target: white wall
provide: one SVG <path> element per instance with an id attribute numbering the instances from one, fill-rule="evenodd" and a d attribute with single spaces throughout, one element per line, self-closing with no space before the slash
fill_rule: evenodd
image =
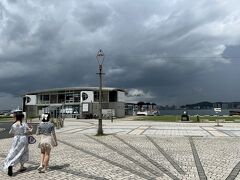
<path id="1" fill-rule="evenodd" d="M 26 105 L 36 105 L 36 101 L 37 103 L 36 99 L 37 101 L 36 95 L 27 95 L 25 96 L 26 98 Z"/>
<path id="2" fill-rule="evenodd" d="M 94 102 L 94 96 L 93 91 L 81 91 L 81 103 L 84 102 Z M 82 94 L 85 93 L 88 95 L 88 98 L 85 100 L 82 99 Z"/>
<path id="3" fill-rule="evenodd" d="M 126 98 L 125 96 L 125 92 L 119 91 L 117 93 L 118 98 L 117 101 L 120 102 L 125 102 Z"/>

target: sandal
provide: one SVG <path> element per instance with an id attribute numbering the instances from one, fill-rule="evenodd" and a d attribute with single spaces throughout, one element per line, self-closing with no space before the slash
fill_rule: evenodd
<path id="1" fill-rule="evenodd" d="M 43 173 L 47 172 L 47 170 L 43 168 L 44 169 L 39 170 L 39 173 Z"/>
<path id="2" fill-rule="evenodd" d="M 40 165 L 37 169 L 40 173 L 42 171 L 44 167 Z"/>

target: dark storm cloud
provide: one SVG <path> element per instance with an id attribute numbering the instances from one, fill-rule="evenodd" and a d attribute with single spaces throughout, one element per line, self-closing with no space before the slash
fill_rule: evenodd
<path id="1" fill-rule="evenodd" d="M 240 36 L 240 14 L 238 9 L 239 1 L 231 0 L 226 2 L 202 0 L 197 2 L 193 1 L 173 1 L 143 0 L 135 1 L 119 0 L 113 1 L 107 0 L 103 1 L 85 0 L 81 1 L 73 0 L 68 1 L 46 0 L 35 0 L 15 1 L 1 0 L 0 5 L 0 85 L 0 92 L 8 97 L 13 102 L 15 95 L 38 89 L 72 86 L 98 86 L 96 52 L 101 47 L 106 55 L 104 67 L 105 76 L 104 81 L 104 86 L 113 86 L 130 89 L 131 101 L 136 94 L 135 100 L 153 101 L 160 104 L 176 104 L 187 103 L 204 100 L 232 100 L 234 96 L 236 101 L 240 99 L 237 92 L 239 85 L 231 83 L 231 76 L 227 76 L 228 70 L 233 77 L 236 70 L 237 61 L 227 57 L 233 57 L 239 48 Z M 233 88 L 234 95 L 227 94 L 228 88 L 220 85 L 226 82 Z M 5 103 L 6 99 L 0 96 L 0 105 Z M 225 71 L 220 77 L 215 74 Z M 221 87 L 221 91 L 215 87 Z"/>

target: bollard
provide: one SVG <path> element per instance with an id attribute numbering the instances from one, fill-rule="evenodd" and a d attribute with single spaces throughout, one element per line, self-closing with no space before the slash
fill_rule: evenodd
<path id="1" fill-rule="evenodd" d="M 221 126 L 219 124 L 219 119 L 217 117 L 216 122 L 217 120 L 217 126 Z"/>

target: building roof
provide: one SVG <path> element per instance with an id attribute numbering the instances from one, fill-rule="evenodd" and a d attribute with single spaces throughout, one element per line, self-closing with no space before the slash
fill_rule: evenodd
<path id="1" fill-rule="evenodd" d="M 50 92 L 63 91 L 71 91 L 75 90 L 88 91 L 98 91 L 99 89 L 99 87 L 66 87 L 62 88 L 56 88 L 48 89 L 38 90 L 30 92 L 24 93 L 29 95 L 32 94 L 46 93 Z M 119 88 L 107 87 L 102 87 L 102 90 L 105 91 L 121 91 L 126 93 L 127 91 L 124 89 Z"/>

